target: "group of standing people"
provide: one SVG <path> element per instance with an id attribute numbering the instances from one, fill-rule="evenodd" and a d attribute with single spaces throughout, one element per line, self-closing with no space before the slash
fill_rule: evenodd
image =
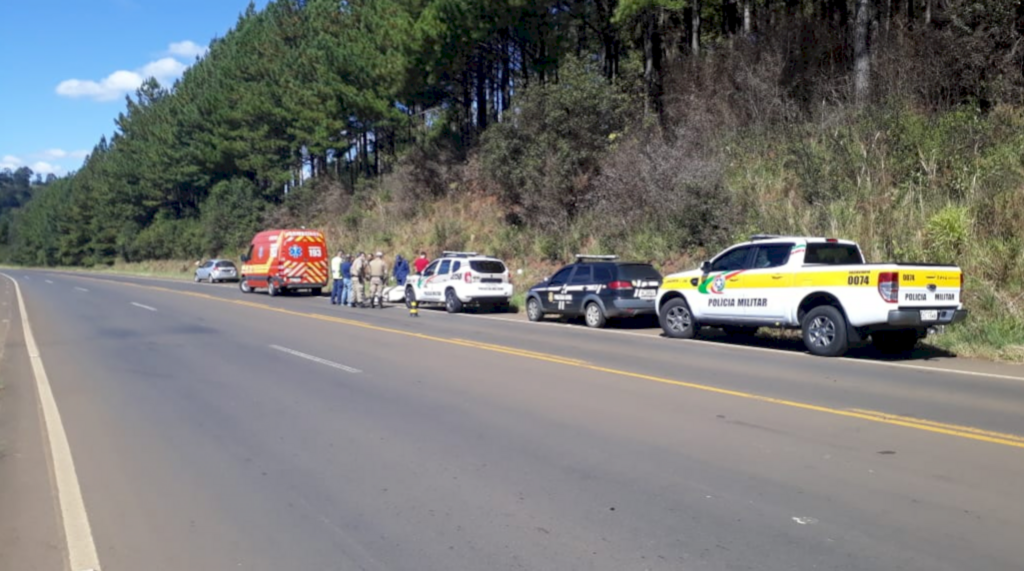
<path id="1" fill-rule="evenodd" d="M 333 281 L 330 304 L 350 307 L 369 308 L 383 308 L 385 287 L 389 279 L 389 265 L 384 261 L 382 251 L 377 251 L 371 259 L 364 252 L 360 252 L 355 256 L 338 251 L 336 256 L 331 261 L 331 271 Z M 390 270 L 398 287 L 404 286 L 411 270 L 409 262 L 399 254 Z M 420 257 L 413 263 L 418 274 L 427 266 L 425 252 L 421 252 Z M 369 295 L 365 290 L 369 285 Z"/>

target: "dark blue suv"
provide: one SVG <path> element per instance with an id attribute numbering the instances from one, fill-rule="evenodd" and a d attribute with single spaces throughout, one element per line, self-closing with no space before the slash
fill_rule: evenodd
<path id="1" fill-rule="evenodd" d="M 616 256 L 599 256 L 577 255 L 576 262 L 565 266 L 548 279 L 532 287 L 527 294 L 526 301 L 527 315 L 531 321 L 539 321 L 549 314 L 569 316 L 583 316 L 588 326 L 598 328 L 604 326 L 609 318 L 629 317 L 656 313 L 655 301 L 663 276 L 648 263 L 618 262 Z"/>

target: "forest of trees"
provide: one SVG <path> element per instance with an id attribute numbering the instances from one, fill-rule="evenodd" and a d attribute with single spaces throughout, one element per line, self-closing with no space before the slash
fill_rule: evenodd
<path id="1" fill-rule="evenodd" d="M 172 87 L 149 80 L 126 103 L 112 136 L 101 138 L 78 172 L 33 187 L 20 172 L 0 174 L 3 191 L 0 218 L 4 257 L 19 264 L 86 265 L 232 252 L 292 197 L 327 181 L 354 196 L 400 169 L 423 195 L 445 193 L 445 185 L 432 185 L 432 174 L 481 154 L 488 179 L 509 208 L 511 224 L 555 226 L 566 223 L 602 196 L 601 155 L 609 145 L 650 139 L 703 141 L 719 130 L 770 130 L 819 119 L 826 110 L 879 108 L 895 101 L 932 114 L 968 105 L 985 113 L 1002 105 L 1024 104 L 1024 3 L 1018 0 L 441 0 L 272 0 L 262 11 L 250 7 Z M 674 164 L 700 170 L 689 153 Z M 537 159 L 533 171 L 510 168 Z"/>

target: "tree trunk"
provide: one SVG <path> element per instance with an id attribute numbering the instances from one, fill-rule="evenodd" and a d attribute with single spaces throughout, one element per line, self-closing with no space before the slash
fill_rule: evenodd
<path id="1" fill-rule="evenodd" d="M 925 21 L 926 25 L 931 25 L 932 21 L 932 10 L 933 0 L 926 0 L 925 5 Z"/>
<path id="2" fill-rule="evenodd" d="M 743 29 L 744 35 L 749 35 L 751 32 L 751 28 L 752 24 L 751 19 L 751 5 L 753 0 L 743 0 Z"/>
<path id="3" fill-rule="evenodd" d="M 478 57 L 476 63 L 476 94 L 477 116 L 476 124 L 477 132 L 481 132 L 486 129 L 488 120 L 488 105 L 486 83 L 487 77 L 485 63 L 482 57 Z"/>
<path id="4" fill-rule="evenodd" d="M 906 0 L 906 16 L 908 25 L 912 26 L 915 18 L 915 7 L 914 0 Z"/>
<path id="5" fill-rule="evenodd" d="M 869 32 L 871 23 L 870 10 L 871 0 L 857 0 L 857 10 L 855 18 L 854 49 L 855 67 L 854 88 L 856 105 L 861 106 L 867 103 L 870 93 L 870 67 Z"/>
<path id="6" fill-rule="evenodd" d="M 700 0 L 693 0 L 692 5 L 691 26 L 692 30 L 691 37 L 691 49 L 692 53 L 695 57 L 700 55 L 700 44 L 701 8 L 701 4 Z"/>
<path id="7" fill-rule="evenodd" d="M 511 57 L 509 52 L 511 48 L 511 43 L 507 41 L 503 43 L 501 69 L 501 77 L 500 81 L 501 87 L 501 119 L 504 120 L 504 113 L 509 109 L 510 105 L 511 77 Z M 507 39 L 507 31 L 505 35 Z"/>

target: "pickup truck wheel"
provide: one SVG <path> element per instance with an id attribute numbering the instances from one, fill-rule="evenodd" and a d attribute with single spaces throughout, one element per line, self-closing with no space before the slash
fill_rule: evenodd
<path id="1" fill-rule="evenodd" d="M 845 354 L 848 348 L 847 324 L 842 314 L 837 308 L 830 306 L 819 306 L 809 311 L 805 316 L 801 325 L 805 345 L 809 352 L 818 356 L 836 357 Z"/>
<path id="2" fill-rule="evenodd" d="M 544 314 L 541 308 L 540 303 L 537 298 L 530 297 L 527 301 L 527 315 L 529 320 L 533 322 L 538 322 L 544 319 Z"/>
<path id="3" fill-rule="evenodd" d="M 659 313 L 659 320 L 662 328 L 667 336 L 675 338 L 690 339 L 694 338 L 697 332 L 698 326 L 685 299 L 677 298 L 667 302 Z"/>
<path id="4" fill-rule="evenodd" d="M 606 323 L 606 319 L 599 305 L 595 302 L 589 302 L 585 309 L 585 320 L 588 327 L 595 328 L 602 328 Z"/>
<path id="5" fill-rule="evenodd" d="M 462 309 L 462 302 L 458 298 L 453 289 L 447 289 L 446 294 L 445 307 L 448 313 L 452 314 L 459 313 Z"/>
<path id="6" fill-rule="evenodd" d="M 914 330 L 901 330 L 899 331 L 879 331 L 872 334 L 872 344 L 881 352 L 885 354 L 894 355 L 908 353 L 913 350 L 917 344 L 920 337 L 918 331 Z"/>

